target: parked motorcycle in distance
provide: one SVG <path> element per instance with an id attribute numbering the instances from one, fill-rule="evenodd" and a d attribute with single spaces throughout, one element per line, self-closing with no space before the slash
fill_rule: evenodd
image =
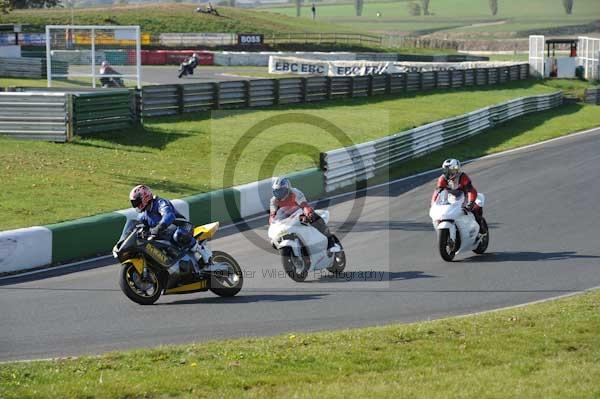
<path id="1" fill-rule="evenodd" d="M 218 222 L 196 227 L 193 231 L 193 235 L 201 247 L 202 259 L 199 263 L 188 249 L 181 249 L 171 241 L 157 239 L 149 235 L 149 231 L 145 225 L 130 221 L 126 226 L 120 239 L 113 249 L 113 255 L 122 264 L 119 280 L 120 289 L 132 301 L 142 305 L 150 305 L 157 301 L 161 295 L 184 294 L 209 290 L 222 297 L 233 297 L 240 291 L 243 285 L 243 277 L 241 268 L 232 256 L 224 252 L 210 250 L 207 243 L 215 234 L 219 227 Z M 199 264 L 200 274 L 194 273 L 194 267 Z"/>
<path id="2" fill-rule="evenodd" d="M 301 282 L 305 280 L 310 270 L 319 270 L 326 269 L 333 273 L 340 273 L 346 268 L 346 255 L 336 237 L 335 239 L 338 243 L 338 252 L 332 252 L 328 250 L 328 239 L 303 219 L 303 210 L 298 207 L 283 207 L 278 210 L 268 230 L 268 235 L 274 248 L 279 251 L 283 267 L 287 275 L 294 281 Z M 322 210 L 314 210 L 323 220 L 327 225 L 330 212 Z"/>
<path id="3" fill-rule="evenodd" d="M 435 201 L 436 202 L 432 202 L 429 214 L 437 233 L 437 244 L 440 255 L 444 260 L 449 262 L 453 260 L 456 254 L 462 252 L 471 250 L 477 254 L 482 254 L 487 250 L 489 243 L 489 231 L 486 220 L 482 218 L 482 222 L 484 233 L 479 233 L 480 228 L 473 214 L 464 208 L 465 201 L 465 197 L 463 193 L 459 192 L 455 194 L 449 192 L 449 190 L 442 190 Z M 483 208 L 485 201 L 485 197 L 482 193 L 478 193 L 476 203 Z"/>

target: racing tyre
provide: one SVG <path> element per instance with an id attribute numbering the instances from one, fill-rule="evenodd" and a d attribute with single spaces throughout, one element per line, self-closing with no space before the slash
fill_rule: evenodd
<path id="1" fill-rule="evenodd" d="M 148 273 L 149 281 L 143 282 L 142 278 L 133 265 L 129 264 L 122 265 L 119 281 L 119 285 L 123 293 L 132 301 L 141 305 L 150 305 L 156 302 L 161 295 L 163 290 L 160 280 L 154 271 L 150 268 L 148 268 Z"/>
<path id="2" fill-rule="evenodd" d="M 486 220 L 483 217 L 482 220 L 483 227 L 485 232 L 481 242 L 479 244 L 476 249 L 472 251 L 477 254 L 482 254 L 487 250 L 489 243 L 490 235 Z"/>
<path id="3" fill-rule="evenodd" d="M 440 255 L 444 261 L 450 262 L 454 259 L 457 249 L 460 248 L 459 242 L 460 243 L 459 233 L 457 230 L 456 242 L 452 242 L 448 229 L 441 229 L 437 231 L 438 235 L 438 246 Z"/>
<path id="4" fill-rule="evenodd" d="M 345 251 L 341 250 L 343 251 L 338 252 L 333 255 L 335 257 L 333 265 L 331 267 L 327 268 L 328 271 L 334 274 L 343 272 L 346 266 L 346 260 Z"/>
<path id="5" fill-rule="evenodd" d="M 287 275 L 293 280 L 297 282 L 303 282 L 307 277 L 310 266 L 304 259 L 303 257 L 296 257 L 293 253 L 292 249 L 288 247 L 281 249 L 281 258 L 283 267 Z"/>
<path id="6" fill-rule="evenodd" d="M 232 256 L 222 251 L 213 251 L 213 263 L 224 263 L 228 264 L 228 272 L 213 273 L 211 277 L 210 290 L 217 295 L 223 297 L 232 297 L 239 293 L 243 285 L 243 273 L 241 268 Z"/>

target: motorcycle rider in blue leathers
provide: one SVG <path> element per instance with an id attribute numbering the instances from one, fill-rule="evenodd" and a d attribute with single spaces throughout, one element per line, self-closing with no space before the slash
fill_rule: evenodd
<path id="1" fill-rule="evenodd" d="M 129 196 L 132 206 L 139 214 L 137 218 L 138 221 L 149 227 L 150 234 L 161 239 L 170 240 L 183 249 L 188 248 L 193 252 L 195 258 L 199 262 L 202 257 L 199 244 L 194 240 L 192 232 L 192 224 L 188 221 L 175 208 L 171 201 L 154 195 L 148 186 L 142 185 L 138 185 L 132 189 Z M 199 273 L 198 268 L 194 272 Z"/>

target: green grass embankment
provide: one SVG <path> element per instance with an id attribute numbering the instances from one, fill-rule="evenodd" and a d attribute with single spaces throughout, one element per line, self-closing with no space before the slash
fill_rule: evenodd
<path id="1" fill-rule="evenodd" d="M 466 317 L 419 323 L 315 333 L 294 333 L 266 338 L 242 339 L 114 353 L 96 357 L 36 362 L 0 364 L 0 397 L 7 399 L 20 398 L 241 398 L 396 398 L 400 397 L 421 398 L 597 398 L 600 393 L 600 292 L 596 290 L 581 295 L 528 306 Z"/>

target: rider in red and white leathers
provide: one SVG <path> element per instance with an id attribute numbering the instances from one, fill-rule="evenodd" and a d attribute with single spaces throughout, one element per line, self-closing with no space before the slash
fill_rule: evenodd
<path id="1" fill-rule="evenodd" d="M 461 165 L 459 161 L 455 159 L 448 159 L 443 162 L 442 167 L 443 173 L 438 179 L 436 186 L 432 196 L 432 203 L 436 200 L 440 192 L 445 189 L 451 192 L 457 193 L 459 191 L 463 192 L 467 200 L 465 208 L 472 212 L 480 227 L 480 232 L 484 234 L 481 221 L 483 217 L 483 209 L 475 202 L 478 194 L 471 180 L 467 174 L 461 171 Z"/>
<path id="2" fill-rule="evenodd" d="M 336 241 L 329 229 L 321 217 L 315 213 L 313 208 L 309 205 L 303 193 L 299 190 L 291 187 L 291 182 L 285 177 L 277 177 L 272 185 L 273 195 L 270 201 L 270 209 L 269 224 L 272 223 L 278 210 L 283 207 L 299 207 L 303 209 L 304 215 L 309 223 L 320 232 L 328 238 L 328 250 L 336 245 Z"/>

